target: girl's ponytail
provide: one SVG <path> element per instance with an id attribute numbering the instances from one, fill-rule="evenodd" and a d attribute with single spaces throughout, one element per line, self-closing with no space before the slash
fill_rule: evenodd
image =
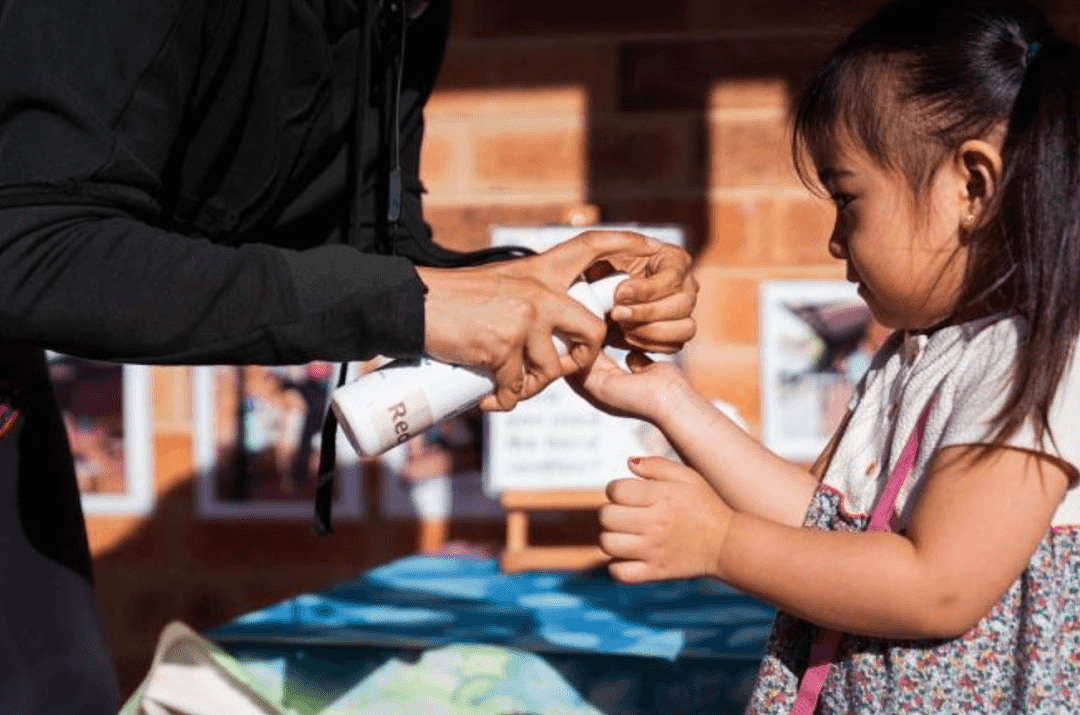
<path id="1" fill-rule="evenodd" d="M 1022 84 L 1014 102 L 1003 150 L 1005 169 L 999 202 L 1000 234 L 995 235 L 1008 261 L 994 261 L 998 272 L 1004 270 L 1013 274 L 997 276 L 1005 290 L 1005 301 L 1027 319 L 1029 330 L 1023 338 L 1011 394 L 999 417 L 995 442 L 1003 442 L 1031 415 L 1039 440 L 1047 433 L 1050 406 L 1059 383 L 1069 364 L 1080 328 L 1080 47 L 1059 39 L 1049 38 L 1028 44 Z"/>

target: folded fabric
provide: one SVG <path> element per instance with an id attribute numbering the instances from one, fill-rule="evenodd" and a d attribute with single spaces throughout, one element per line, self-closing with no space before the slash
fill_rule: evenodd
<path id="1" fill-rule="evenodd" d="M 510 712 L 543 715 L 604 715 L 585 701 L 554 669 L 538 656 L 510 648 L 488 645 L 458 644 L 426 652 L 414 665 L 393 658 L 324 708 L 282 708 L 283 683 L 270 673 L 248 668 L 180 622 L 172 622 L 161 633 L 149 671 L 141 685 L 122 708 L 119 715 L 293 715 L 300 711 L 329 715 L 505 715 Z"/>

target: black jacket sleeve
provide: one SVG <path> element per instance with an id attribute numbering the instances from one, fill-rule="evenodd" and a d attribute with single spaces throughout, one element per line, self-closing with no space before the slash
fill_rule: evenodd
<path id="1" fill-rule="evenodd" d="M 161 208 L 162 177 L 172 159 L 122 141 L 133 102 L 151 108 L 140 119 L 170 141 L 153 144 L 154 150 L 181 140 L 186 127 L 170 124 L 192 108 L 192 71 L 208 58 L 182 56 L 194 43 L 176 43 L 178 33 L 214 30 L 204 11 L 201 22 L 184 26 L 198 0 L 125 1 L 103 6 L 71 0 L 9 0 L 0 16 L 0 339 L 28 343 L 87 357 L 146 363 L 288 363 L 313 359 L 352 360 L 375 355 L 416 355 L 423 347 L 423 287 L 407 257 L 375 256 L 338 243 L 300 250 L 254 242 L 229 246 L 174 227 L 153 213 Z M 229 1 L 235 19 L 274 5 L 288 16 L 290 3 Z M 260 63 L 282 48 L 255 46 L 252 56 Z M 175 76 L 150 76 L 145 69 L 152 64 L 176 70 Z M 231 126 L 221 128 L 224 143 L 230 141 Z M 207 166 L 207 182 L 213 181 L 213 163 Z M 218 56 L 221 67 L 237 59 Z M 152 84 L 167 82 L 168 92 Z"/>
<path id="2" fill-rule="evenodd" d="M 115 209 L 75 204 L 0 209 L 0 275 L 7 277 L 0 285 L 0 339 L 30 343 L 84 357 L 146 363 L 291 363 L 314 359 L 351 360 L 377 355 L 416 355 L 422 350 L 423 287 L 405 258 L 367 255 L 341 244 L 299 251 L 259 244 L 224 246 L 155 228 Z"/>

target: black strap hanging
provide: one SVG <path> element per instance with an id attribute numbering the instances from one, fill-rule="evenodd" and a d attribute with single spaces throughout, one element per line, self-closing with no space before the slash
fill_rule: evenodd
<path id="1" fill-rule="evenodd" d="M 314 534 L 326 535 L 334 532 L 331 522 L 334 474 L 336 457 L 336 442 L 338 422 L 335 414 L 332 409 L 328 409 L 323 424 L 321 434 L 320 455 L 315 496 L 315 520 L 313 526 Z M 341 363 L 337 387 L 341 387 L 345 383 L 347 375 L 347 363 Z"/>

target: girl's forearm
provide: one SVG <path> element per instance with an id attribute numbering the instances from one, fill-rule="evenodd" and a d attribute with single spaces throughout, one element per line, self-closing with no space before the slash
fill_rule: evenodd
<path id="1" fill-rule="evenodd" d="M 936 578 L 908 539 L 892 532 L 863 533 L 831 532 L 786 526 L 751 515 L 735 513 L 726 530 L 714 576 L 751 595 L 817 625 L 860 635 L 901 639 L 953 637 L 973 626 L 970 614 L 963 612 L 963 599 L 944 590 L 943 580 Z"/>
<path id="2" fill-rule="evenodd" d="M 685 462 L 700 473 L 733 509 L 791 526 L 800 526 L 817 485 L 817 479 L 809 472 L 778 457 L 745 432 L 686 384 L 681 383 L 666 391 L 659 401 L 660 406 L 655 421 Z"/>

